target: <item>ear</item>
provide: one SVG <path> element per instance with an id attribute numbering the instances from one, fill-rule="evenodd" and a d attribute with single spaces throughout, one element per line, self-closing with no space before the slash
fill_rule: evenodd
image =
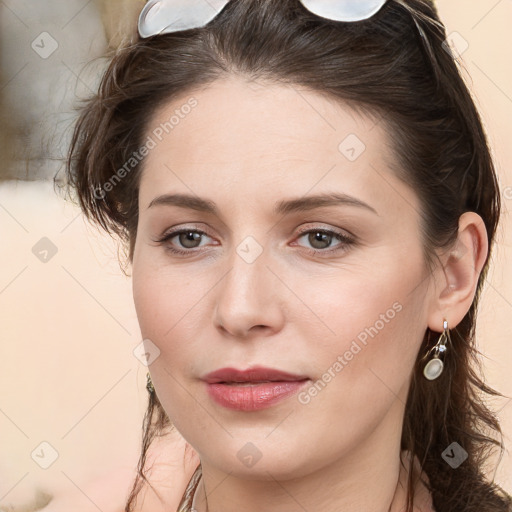
<path id="1" fill-rule="evenodd" d="M 465 212 L 459 219 L 459 227 L 457 240 L 449 251 L 439 257 L 443 267 L 438 269 L 435 281 L 436 286 L 432 299 L 428 320 L 428 327 L 434 332 L 441 332 L 443 328 L 443 319 L 448 320 L 448 327 L 452 328 L 459 324 L 471 306 L 475 295 L 479 277 L 487 257 L 488 251 L 487 231 L 483 220 L 476 212 Z"/>

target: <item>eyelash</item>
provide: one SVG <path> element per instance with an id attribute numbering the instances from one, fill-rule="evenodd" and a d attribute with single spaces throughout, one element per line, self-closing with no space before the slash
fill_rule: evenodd
<path id="1" fill-rule="evenodd" d="M 306 249 L 310 254 L 314 255 L 335 253 L 355 244 L 355 239 L 342 233 L 326 229 L 315 229 L 310 229 L 299 232 L 298 239 L 310 233 L 320 233 L 330 235 L 339 240 L 341 243 L 333 249 Z M 208 233 L 201 230 L 189 228 L 183 228 L 169 232 L 161 238 L 153 241 L 159 244 L 164 244 L 173 238 L 183 233 L 196 233 L 202 235 L 209 236 Z M 166 249 L 175 254 L 188 256 L 194 253 L 201 252 L 196 249 L 183 250 L 174 248 L 168 243 Z"/>

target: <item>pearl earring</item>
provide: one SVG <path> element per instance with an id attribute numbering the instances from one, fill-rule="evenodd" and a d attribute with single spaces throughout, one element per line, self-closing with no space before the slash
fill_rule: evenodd
<path id="1" fill-rule="evenodd" d="M 434 351 L 434 356 L 425 366 L 423 372 L 424 376 L 429 380 L 435 380 L 440 376 L 444 368 L 444 364 L 442 360 L 439 356 L 444 356 L 447 349 L 446 343 L 451 341 L 449 332 L 447 319 L 443 321 L 443 332 L 440 336 L 436 345 L 422 358 L 425 359 Z"/>

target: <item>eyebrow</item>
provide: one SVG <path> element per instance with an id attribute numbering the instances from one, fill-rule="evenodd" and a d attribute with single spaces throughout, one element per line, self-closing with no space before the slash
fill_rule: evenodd
<path id="1" fill-rule="evenodd" d="M 366 209 L 378 215 L 377 211 L 372 207 L 366 203 L 350 195 L 335 193 L 329 194 L 322 194 L 281 201 L 277 202 L 274 206 L 273 213 L 276 215 L 283 215 L 295 212 L 303 212 L 312 210 L 317 208 L 333 206 L 352 206 Z M 195 196 L 186 194 L 166 194 L 154 198 L 149 205 L 147 209 L 157 206 L 175 206 L 208 213 L 219 216 L 219 212 L 217 207 L 213 201 Z"/>

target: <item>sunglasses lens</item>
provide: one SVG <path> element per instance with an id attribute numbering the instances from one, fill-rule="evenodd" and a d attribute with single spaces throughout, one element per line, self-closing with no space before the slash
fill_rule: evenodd
<path id="1" fill-rule="evenodd" d="M 159 0 L 149 0 L 141 12 L 139 18 L 138 24 L 139 34 L 144 38 L 154 35 L 202 27 L 208 23 L 216 17 L 230 0 L 175 0 L 171 1 Z"/>
<path id="2" fill-rule="evenodd" d="M 162 34 L 202 27 L 214 19 L 224 8 L 230 0 L 149 0 L 140 13 L 138 24 L 139 34 L 144 38 L 159 34 Z M 333 20 L 349 22 L 362 20 L 371 17 L 381 9 L 387 0 L 300 0 L 304 7 L 313 13 L 321 17 Z"/>
<path id="3" fill-rule="evenodd" d="M 303 5 L 311 12 L 321 17 L 338 21 L 344 21 L 349 22 L 358 21 L 369 18 L 378 12 L 388 0 L 300 0 Z"/>

